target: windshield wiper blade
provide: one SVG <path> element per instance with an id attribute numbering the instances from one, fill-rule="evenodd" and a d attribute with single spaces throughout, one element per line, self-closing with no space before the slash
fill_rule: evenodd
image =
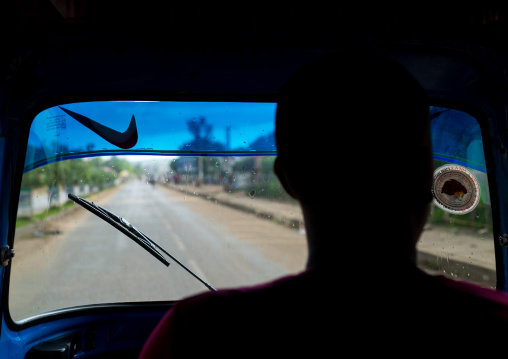
<path id="1" fill-rule="evenodd" d="M 165 265 L 168 266 L 170 264 L 162 254 L 157 250 L 154 242 L 144 235 L 127 221 L 108 210 L 94 203 L 69 193 L 67 197 L 83 207 L 110 224 L 133 240 Z"/>
<path id="2" fill-rule="evenodd" d="M 157 249 L 159 249 L 197 279 L 209 289 L 214 291 L 217 290 L 204 281 L 154 241 L 148 237 L 123 218 L 106 209 L 105 208 L 87 200 L 69 193 L 68 198 L 75 202 L 110 224 L 133 240 L 160 261 L 165 265 L 169 267 L 170 263 L 166 259 Z"/>

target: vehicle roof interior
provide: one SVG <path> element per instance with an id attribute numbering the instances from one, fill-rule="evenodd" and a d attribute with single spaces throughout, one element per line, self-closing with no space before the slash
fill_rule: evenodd
<path id="1" fill-rule="evenodd" d="M 506 32 L 506 5 L 478 1 L 460 5 L 431 2 L 404 4 L 371 4 L 367 7 L 350 3 L 332 4 L 326 2 L 302 3 L 282 4 L 278 2 L 265 2 L 228 4 L 212 3 L 204 1 L 168 2 L 144 2 L 113 0 L 108 1 L 92 0 L 17 0 L 3 3 L 3 29 L 11 29 L 9 36 L 18 33 L 24 29 L 38 29 L 38 33 L 52 25 L 71 24 L 91 24 L 132 37 L 139 36 L 162 37 L 189 47 L 210 46 L 221 44 L 235 45 L 239 47 L 257 44 L 262 47 L 330 45 L 339 40 L 351 40 L 364 36 L 380 38 L 387 37 L 405 39 L 432 39 L 480 41 L 495 40 L 495 36 L 503 36 Z"/>
<path id="2" fill-rule="evenodd" d="M 345 45 L 387 46 L 407 66 L 429 91 L 451 93 L 463 100 L 473 94 L 477 95 L 496 84 L 496 77 L 480 76 L 469 70 L 471 49 L 463 43 L 485 45 L 503 37 L 506 32 L 506 6 L 494 6 L 475 3 L 458 7 L 440 4 L 437 8 L 430 5 L 369 5 L 369 9 L 351 5 L 317 4 L 311 7 L 306 4 L 285 5 L 261 2 L 254 4 L 218 5 L 203 1 L 151 3 L 144 4 L 128 1 L 107 1 L 19 0 L 2 4 L 6 11 L 0 11 L 1 23 L 5 51 L 0 55 L 3 83 L 10 88 L 9 109 L 11 118 L 30 119 L 39 111 L 54 105 L 81 100 L 90 93 L 89 99 L 168 99 L 215 99 L 261 101 L 276 101 L 276 94 L 289 75 L 300 66 L 323 53 Z M 439 65 L 429 68 L 420 63 L 433 54 L 427 52 L 417 61 L 415 48 L 434 48 Z M 490 66 L 499 60 L 483 56 Z M 474 64 L 480 73 L 486 64 Z M 456 89 L 464 84 L 468 85 L 457 93 Z M 410 47 L 411 57 L 403 55 Z M 23 113 L 28 107 L 31 113 Z"/>

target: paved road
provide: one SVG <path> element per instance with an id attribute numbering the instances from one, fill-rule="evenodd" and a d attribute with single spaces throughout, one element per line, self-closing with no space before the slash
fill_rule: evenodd
<path id="1" fill-rule="evenodd" d="M 143 182 L 135 182 L 90 199 L 126 218 L 151 238 L 158 242 L 194 272 L 216 288 L 254 283 L 303 269 L 306 253 L 302 215 L 298 205 L 278 203 L 225 192 L 218 186 L 151 186 Z M 136 301 L 177 299 L 191 293 L 206 290 L 204 286 L 173 262 L 168 269 L 112 227 L 76 205 L 70 213 L 28 231 L 18 231 L 15 246 L 16 256 L 13 263 L 11 306 L 17 319 L 60 307 L 101 302 Z M 491 233 L 474 232 L 455 229 L 447 230 L 429 227 L 425 230 L 419 243 L 419 262 L 433 273 L 440 273 L 495 287 L 495 269 L 494 246 Z M 37 231 L 46 233 L 43 237 L 32 236 Z M 61 232 L 51 235 L 52 230 Z"/>
<path id="2" fill-rule="evenodd" d="M 34 237 L 32 233 L 16 239 L 10 298 L 10 307 L 15 320 L 58 308 L 95 303 L 178 299 L 195 292 L 207 290 L 205 286 L 172 261 L 168 269 L 131 240 L 110 225 L 76 205 L 71 214 L 55 219 L 39 228 L 38 233 L 46 233 L 41 237 Z M 139 181 L 129 183 L 109 194 L 91 200 L 128 220 L 140 230 L 157 242 L 196 274 L 216 288 L 261 282 L 303 269 L 306 253 L 304 233 L 220 204 L 215 201 L 181 191 L 150 185 Z"/>

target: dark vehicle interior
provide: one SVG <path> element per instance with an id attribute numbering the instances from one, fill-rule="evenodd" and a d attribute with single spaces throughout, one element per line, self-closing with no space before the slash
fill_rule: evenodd
<path id="1" fill-rule="evenodd" d="M 173 302 L 196 292 L 264 281 L 303 268 L 304 249 L 295 250 L 296 264 L 264 264 L 262 275 L 250 267 L 262 259 L 252 256 L 253 248 L 235 247 L 237 242 L 218 230 L 220 239 L 227 237 L 219 255 L 240 257 L 238 269 L 231 264 L 218 269 L 205 266 L 205 254 L 179 262 L 181 257 L 165 259 L 150 240 L 119 239 L 117 247 L 72 237 L 75 253 L 60 244 L 70 222 L 65 207 L 82 216 L 97 202 L 100 219 L 90 216 L 91 225 L 79 231 L 90 236 L 130 235 L 114 216 L 123 216 L 155 241 L 176 231 L 178 224 L 157 225 L 140 205 L 149 198 L 155 208 L 165 192 L 177 203 L 199 196 L 207 199 L 206 218 L 227 217 L 210 203 L 226 203 L 226 193 L 238 200 L 229 207 L 239 209 L 242 190 L 250 206 L 262 191 L 267 193 L 274 178 L 247 175 L 270 168 L 276 149 L 271 136 L 274 108 L 282 85 L 297 69 L 324 54 L 348 47 L 378 49 L 404 65 L 424 87 L 431 101 L 432 136 L 436 174 L 446 166 L 459 166 L 472 185 L 463 191 L 474 195 L 470 207 L 452 209 L 436 200 L 419 247 L 420 268 L 508 292 L 508 186 L 508 90 L 508 6 L 477 2 L 458 6 L 422 4 L 348 6 L 324 3 L 282 5 L 265 2 L 222 5 L 203 1 L 169 2 L 18 0 L 0 4 L 0 253 L 1 358 L 43 358 L 53 355 L 69 358 L 136 358 L 150 332 Z M 277 220 L 294 237 L 305 231 L 293 206 L 287 215 L 249 207 L 249 224 L 259 228 L 262 216 Z M 99 190 L 90 192 L 83 182 L 89 167 L 74 167 L 64 173 L 64 164 L 99 164 L 113 186 L 87 176 Z M 113 160 L 147 155 L 165 168 L 161 173 L 133 163 Z M 51 191 L 73 184 L 72 194 L 66 187 L 60 204 L 53 206 Z M 322 130 L 334 130 L 340 142 L 348 138 L 335 123 Z M 192 203 L 174 210 L 194 219 Z M 386 160 L 389 174 L 400 166 L 394 157 Z M 127 244 L 131 245 L 122 263 L 113 261 Z M 33 221 L 38 212 L 47 215 L 34 227 L 21 221 Z M 394 102 L 381 117 L 389 124 L 389 112 L 398 109 Z M 275 202 L 288 206 L 279 187 Z M 159 291 L 144 289 L 141 283 L 152 281 Z M 63 215 L 46 217 L 55 206 Z M 131 195 L 112 197 L 129 188 Z M 246 230 L 237 230 L 238 237 L 247 238 Z M 43 238 L 51 238 L 53 245 L 46 247 Z M 263 258 L 272 256 L 266 245 Z M 176 122 L 188 125 L 180 132 Z M 331 210 L 340 212 L 341 207 L 331 204 Z M 182 233 L 195 225 L 189 221 Z M 82 177 L 70 180 L 75 172 Z M 125 115 L 117 123 L 116 114 Z M 190 243 L 181 235 L 183 245 Z"/>

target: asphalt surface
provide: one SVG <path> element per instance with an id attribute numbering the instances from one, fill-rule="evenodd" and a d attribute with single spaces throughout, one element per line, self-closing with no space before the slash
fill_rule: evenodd
<path id="1" fill-rule="evenodd" d="M 491 287 L 496 285 L 494 245 L 494 240 L 491 232 L 470 230 L 462 228 L 448 228 L 427 226 L 424 231 L 418 244 L 418 259 L 420 267 L 428 272 L 444 274 L 455 278 L 464 279 Z M 180 191 L 190 196 L 195 196 L 253 214 L 261 218 L 273 221 L 301 232 L 305 231 L 302 213 L 298 203 L 283 203 L 249 195 L 240 191 L 230 192 L 226 191 L 219 185 L 204 185 L 196 186 L 192 184 L 177 185 L 172 184 L 156 184 L 172 190 Z M 17 235 L 31 231 L 31 227 L 18 229 Z"/>
<path id="2" fill-rule="evenodd" d="M 177 299 L 205 290 L 205 286 L 174 262 L 176 258 L 204 281 L 217 288 L 234 287 L 259 283 L 303 270 L 307 256 L 305 237 L 303 233 L 221 204 L 214 200 L 176 188 L 161 185 L 153 187 L 143 181 L 132 181 L 91 196 L 90 200 L 127 219 L 175 257 L 167 258 L 171 264 L 168 268 L 133 243 L 122 233 L 77 205 L 73 205 L 67 210 L 32 227 L 17 231 L 14 249 L 16 253 L 12 263 L 10 298 L 13 299 L 10 306 L 13 317 L 18 320 L 56 309 L 88 304 Z"/>

